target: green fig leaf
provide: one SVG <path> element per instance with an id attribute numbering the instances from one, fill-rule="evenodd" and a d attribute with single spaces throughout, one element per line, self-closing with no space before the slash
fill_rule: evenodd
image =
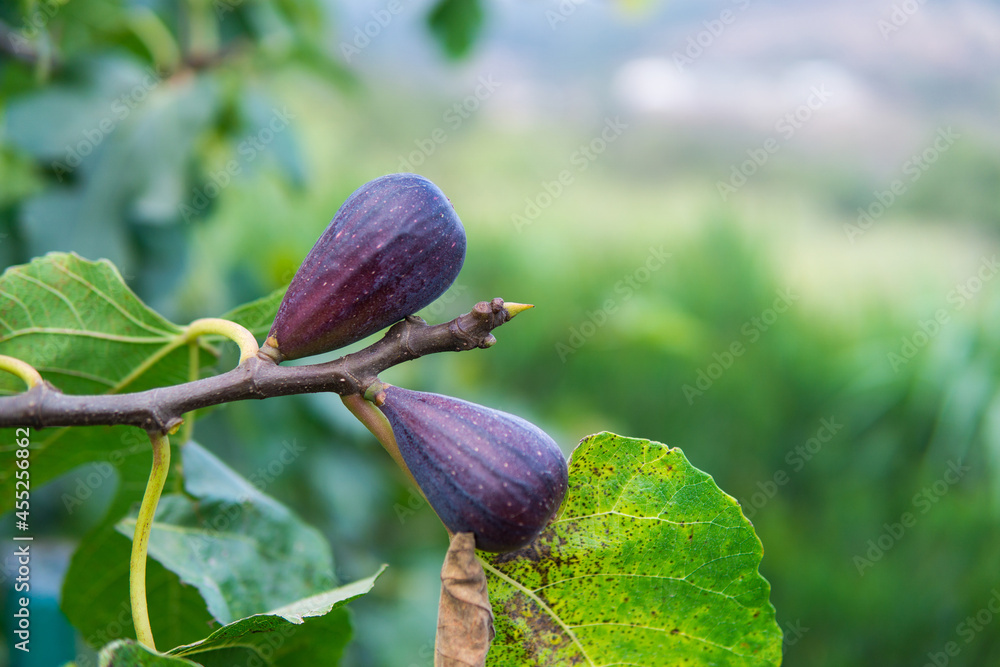
<path id="1" fill-rule="evenodd" d="M 117 640 L 102 648 L 98 656 L 98 667 L 200 667 L 198 664 L 185 659 L 163 655 L 144 646 L 132 640 Z"/>
<path id="2" fill-rule="evenodd" d="M 374 575 L 347 585 L 306 598 L 266 613 L 253 615 L 223 626 L 201 641 L 172 649 L 169 654 L 179 656 L 191 656 L 197 654 L 197 661 L 207 667 L 237 664 L 303 665 L 337 664 L 351 635 L 349 618 L 342 606 L 370 591 L 385 568 L 383 565 Z M 248 651 L 257 656 L 257 661 L 233 660 L 237 653 L 244 657 Z"/>
<path id="3" fill-rule="evenodd" d="M 771 666 L 780 664 L 782 635 L 769 600 L 770 585 L 757 571 L 763 554 L 760 542 L 736 500 L 721 491 L 709 475 L 693 467 L 680 450 L 654 442 L 601 433 L 582 440 L 569 462 L 569 491 L 559 514 L 531 545 L 507 554 L 479 554 L 486 569 L 497 634 L 486 661 L 491 667 L 630 664 L 648 667 L 683 665 Z"/>
<path id="4" fill-rule="evenodd" d="M 24 265 L 9 267 L 0 277 L 0 353 L 28 362 L 59 389 L 68 394 L 101 394 L 137 391 L 189 381 L 192 371 L 187 344 L 181 344 L 182 328 L 170 322 L 141 302 L 125 283 L 117 269 L 107 260 L 92 262 L 73 254 L 51 253 Z M 123 462 L 135 453 L 149 453 L 149 440 L 141 430 L 128 426 L 55 428 L 30 433 L 32 487 L 38 486 L 84 463 L 100 461 L 120 469 Z M 0 513 L 12 508 L 14 497 L 14 429 L 0 429 Z M 25 384 L 12 374 L 0 373 L 0 396 L 23 392 Z M 214 356 L 203 351 L 198 364 L 200 369 L 214 363 Z M 148 466 L 138 486 L 139 498 L 148 475 Z"/>
<path id="5" fill-rule="evenodd" d="M 286 507 L 264 494 L 195 442 L 189 442 L 181 450 L 186 494 L 167 494 L 160 499 L 149 540 L 148 555 L 179 577 L 181 581 L 197 588 L 213 617 L 222 624 L 276 608 L 329 589 L 334 583 L 333 558 L 327 541 L 319 531 L 307 525 Z M 129 538 L 134 534 L 135 519 L 133 515 L 117 523 L 118 531 Z"/>

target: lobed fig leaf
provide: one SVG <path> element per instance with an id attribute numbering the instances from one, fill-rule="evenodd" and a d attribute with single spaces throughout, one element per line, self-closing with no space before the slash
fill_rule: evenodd
<path id="1" fill-rule="evenodd" d="M 402 458 L 434 510 L 452 533 L 473 533 L 478 549 L 494 552 L 510 551 L 529 544 L 546 525 L 562 503 L 568 484 L 567 462 L 557 444 L 539 428 L 519 417 L 455 398 L 385 385 L 379 395 L 381 409 L 390 423 Z"/>
<path id="2" fill-rule="evenodd" d="M 264 351 L 279 360 L 300 358 L 340 348 L 376 332 L 430 304 L 450 287 L 464 263 L 466 240 L 464 228 L 449 200 L 434 183 L 416 174 L 391 174 L 371 181 L 354 192 L 341 207 L 295 274 L 274 319 Z"/>

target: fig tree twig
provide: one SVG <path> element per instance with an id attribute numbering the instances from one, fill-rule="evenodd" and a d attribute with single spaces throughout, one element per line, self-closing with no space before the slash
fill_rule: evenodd
<path id="1" fill-rule="evenodd" d="M 151 432 L 170 432 L 178 426 L 186 412 L 233 401 L 306 393 L 331 392 L 341 395 L 362 394 L 382 370 L 428 354 L 488 347 L 497 342 L 490 332 L 514 316 L 505 307 L 502 299 L 497 298 L 489 302 L 480 302 L 469 312 L 446 323 L 430 326 L 419 318 L 410 317 L 391 326 L 385 336 L 367 348 L 326 363 L 300 366 L 280 366 L 264 354 L 248 358 L 230 372 L 182 384 L 133 393 L 106 395 L 66 395 L 46 380 L 21 394 L 0 398 L 0 427 L 51 427 L 101 425 L 133 425 Z"/>

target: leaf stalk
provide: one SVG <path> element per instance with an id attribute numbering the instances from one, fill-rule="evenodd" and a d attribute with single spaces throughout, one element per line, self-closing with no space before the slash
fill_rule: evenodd
<path id="1" fill-rule="evenodd" d="M 4 355 L 0 355 L 0 371 L 5 371 L 15 375 L 22 379 L 30 389 L 43 383 L 43 379 L 36 369 L 29 364 L 16 358 Z"/>
<path id="2" fill-rule="evenodd" d="M 150 474 L 140 507 L 135 527 L 130 562 L 130 597 L 133 622 L 138 641 L 152 650 L 156 650 L 148 613 L 146 590 L 146 566 L 148 545 L 155 513 L 169 471 L 170 459 L 170 447 L 168 435 L 162 432 L 149 432 L 153 453 L 153 460 Z"/>

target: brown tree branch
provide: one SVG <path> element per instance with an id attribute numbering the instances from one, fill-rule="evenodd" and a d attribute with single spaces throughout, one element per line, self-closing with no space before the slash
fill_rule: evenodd
<path id="1" fill-rule="evenodd" d="M 235 401 L 305 393 L 332 392 L 341 395 L 362 394 L 377 378 L 377 374 L 392 366 L 429 354 L 489 347 L 497 341 L 490 332 L 514 316 L 504 306 L 503 299 L 496 298 L 489 302 L 480 302 L 469 312 L 449 322 L 431 326 L 419 318 L 410 317 L 391 326 L 385 336 L 367 348 L 326 363 L 300 366 L 280 366 L 264 353 L 247 360 L 232 371 L 192 382 L 135 393 L 104 395 L 66 395 L 46 381 L 18 395 L 0 398 L 0 427 L 49 427 L 103 425 L 131 425 L 155 432 L 169 432 L 181 423 L 183 414 L 193 410 Z"/>

